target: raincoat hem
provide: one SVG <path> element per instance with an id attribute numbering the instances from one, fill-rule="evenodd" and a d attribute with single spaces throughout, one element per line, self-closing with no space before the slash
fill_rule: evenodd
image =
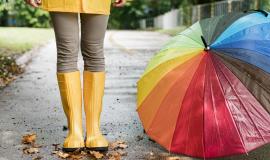
<path id="1" fill-rule="evenodd" d="M 69 8 L 64 10 L 61 8 L 54 8 L 40 7 L 40 9 L 50 12 L 67 12 L 76 13 L 80 13 L 95 14 L 110 15 L 110 10 L 109 12 L 105 11 L 85 11 L 79 10 L 75 8 Z"/>

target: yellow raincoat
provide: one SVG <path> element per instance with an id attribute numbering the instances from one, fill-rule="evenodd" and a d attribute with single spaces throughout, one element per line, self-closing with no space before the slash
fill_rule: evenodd
<path id="1" fill-rule="evenodd" d="M 100 14 L 109 15 L 110 13 L 111 0 L 42 0 L 42 3 L 41 8 L 47 11 L 69 12 L 86 13 L 96 14 Z"/>

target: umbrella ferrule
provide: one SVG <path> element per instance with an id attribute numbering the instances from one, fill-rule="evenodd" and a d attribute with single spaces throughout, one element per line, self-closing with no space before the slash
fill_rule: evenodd
<path id="1" fill-rule="evenodd" d="M 204 47 L 206 48 L 203 50 L 208 51 L 210 50 L 210 46 L 206 46 L 208 47 Z"/>
<path id="2" fill-rule="evenodd" d="M 204 37 L 202 35 L 201 38 L 205 48 L 204 49 L 205 51 L 209 51 L 210 49 L 210 47 L 207 43 Z"/>

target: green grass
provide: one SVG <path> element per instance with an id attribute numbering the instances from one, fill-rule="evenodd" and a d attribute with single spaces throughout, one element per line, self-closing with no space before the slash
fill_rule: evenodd
<path id="1" fill-rule="evenodd" d="M 54 34 L 52 29 L 42 29 L 34 28 L 14 27 L 0 27 L 0 55 L 6 55 L 10 56 L 14 55 L 21 54 L 29 50 L 38 45 L 39 45 L 43 44 L 49 40 L 54 38 Z"/>
<path id="2" fill-rule="evenodd" d="M 175 36 L 176 35 L 182 31 L 186 29 L 186 27 L 184 26 L 181 26 L 171 29 L 157 30 L 157 31 L 161 33 L 168 34 L 171 36 Z"/>

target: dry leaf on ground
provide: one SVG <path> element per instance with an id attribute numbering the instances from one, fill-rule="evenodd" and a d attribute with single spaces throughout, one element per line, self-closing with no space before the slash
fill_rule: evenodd
<path id="1" fill-rule="evenodd" d="M 23 136 L 22 141 L 23 144 L 32 144 L 36 141 L 37 135 L 34 133 L 30 134 L 28 134 Z"/>
<path id="2" fill-rule="evenodd" d="M 127 156 L 127 152 L 126 152 L 122 150 L 118 150 L 115 152 L 117 152 L 122 156 Z"/>
<path id="3" fill-rule="evenodd" d="M 166 160 L 183 160 L 179 157 L 175 156 L 176 157 L 166 157 Z"/>
<path id="4" fill-rule="evenodd" d="M 119 148 L 124 149 L 128 147 L 128 145 L 126 144 L 119 144 Z"/>
<path id="5" fill-rule="evenodd" d="M 96 159 L 100 159 L 104 157 L 105 156 L 101 153 L 96 151 L 90 151 L 90 154 L 94 156 Z"/>
<path id="6" fill-rule="evenodd" d="M 39 156 L 32 158 L 32 160 L 40 160 L 44 157 L 40 156 Z"/>
<path id="7" fill-rule="evenodd" d="M 117 152 L 114 151 L 107 154 L 107 155 L 109 159 L 110 160 L 121 160 L 121 155 Z"/>
<path id="8" fill-rule="evenodd" d="M 85 155 L 82 155 L 78 154 L 80 155 L 70 155 L 70 158 L 73 160 L 79 160 L 85 157 L 83 156 Z"/>
<path id="9" fill-rule="evenodd" d="M 70 154 L 62 152 L 63 151 L 53 151 L 52 153 L 57 155 L 59 158 L 63 158 L 64 159 L 70 157 Z"/>
<path id="10" fill-rule="evenodd" d="M 112 143 L 110 143 L 110 148 L 111 150 L 120 149 L 118 148 L 123 149 L 124 149 L 128 147 L 128 146 L 125 141 L 119 140 L 117 141 L 116 141 Z"/>
<path id="11" fill-rule="evenodd" d="M 24 148 L 23 149 L 23 153 L 26 154 L 34 154 L 39 153 L 39 149 L 37 148 L 30 147 L 26 147 Z"/>
<path id="12" fill-rule="evenodd" d="M 31 147 L 32 146 L 34 148 L 42 148 L 43 146 L 38 144 L 32 143 Z"/>

